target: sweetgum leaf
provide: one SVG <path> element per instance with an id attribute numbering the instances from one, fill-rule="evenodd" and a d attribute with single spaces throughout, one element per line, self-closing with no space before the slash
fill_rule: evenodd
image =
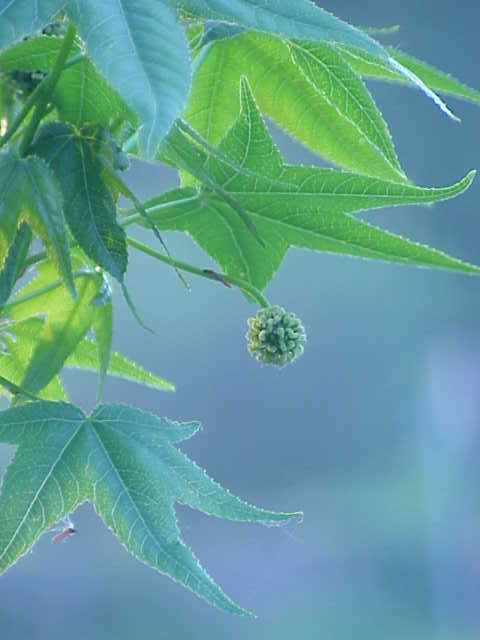
<path id="1" fill-rule="evenodd" d="M 292 38 L 332 42 L 341 42 L 370 52 L 379 57 L 388 58 L 388 54 L 382 46 L 366 34 L 320 8 L 308 0 L 246 0 L 177 0 L 168 0 L 171 5 L 203 18 L 231 22 L 244 27 L 259 31 L 268 32 Z"/>
<path id="2" fill-rule="evenodd" d="M 45 322 L 40 317 L 31 317 L 19 322 L 12 323 L 6 325 L 1 337 L 4 346 L 0 354 L 0 375 L 16 384 L 21 385 L 33 353 L 38 337 L 41 333 Z M 59 375 L 55 375 L 43 389 L 38 391 L 36 395 L 46 400 L 67 400 Z"/>
<path id="3" fill-rule="evenodd" d="M 245 33 L 232 39 L 217 42 L 201 55 L 196 66 L 190 96 L 184 116 L 210 143 L 218 144 L 238 116 L 238 85 L 243 74 L 247 77 L 260 108 L 278 125 L 311 149 L 334 163 L 354 171 L 397 181 L 406 179 L 397 158 L 388 128 L 369 93 L 361 80 L 335 48 L 325 43 L 313 43 L 301 41 L 287 41 L 271 35 L 256 33 Z"/>
<path id="4" fill-rule="evenodd" d="M 70 258 L 63 213 L 63 198 L 57 181 L 45 163 L 39 157 L 20 158 L 14 150 L 0 153 L 0 265 L 4 262 L 10 246 L 14 241 L 20 222 L 26 222 L 39 235 L 71 294 L 75 295 Z"/>
<path id="5" fill-rule="evenodd" d="M 0 272 L 0 312 L 8 299 L 12 292 L 17 280 L 21 274 L 25 258 L 26 258 L 32 238 L 31 232 L 27 224 L 23 223 L 18 230 L 13 243 L 10 247 L 2 269 Z"/>
<path id="6" fill-rule="evenodd" d="M 0 375 L 19 385 L 22 381 L 38 339 L 44 328 L 45 320 L 36 314 L 21 320 L 0 325 Z M 113 311 L 107 306 L 101 313 L 104 319 L 103 332 L 94 314 L 92 327 L 95 333 L 95 340 L 85 336 L 76 346 L 74 350 L 65 360 L 64 367 L 97 372 L 106 365 L 109 346 L 110 324 L 105 317 Z M 146 370 L 136 363 L 115 351 L 109 351 L 107 374 L 112 376 L 138 383 L 157 390 L 171 392 L 175 390 L 175 386 L 167 380 Z M 46 387 L 37 393 L 39 397 L 51 400 L 67 400 L 58 375 L 55 375 Z M 34 314 L 38 307 L 30 309 L 29 313 Z M 41 308 L 47 309 L 45 305 Z"/>
<path id="7" fill-rule="evenodd" d="M 54 90 L 53 100 L 60 119 L 78 125 L 88 123 L 108 126 L 114 116 L 116 120 L 123 119 L 135 126 L 137 119 L 134 113 L 99 73 L 87 56 L 74 65 L 64 69 Z M 0 72 L 10 72 L 16 70 L 31 72 L 37 71 L 48 72 L 53 66 L 63 40 L 57 37 L 40 35 L 18 43 L 0 54 Z M 76 55 L 82 51 L 78 43 L 74 43 L 71 54 Z"/>
<path id="8" fill-rule="evenodd" d="M 66 359 L 75 349 L 78 344 L 84 337 L 98 318 L 98 308 L 90 303 L 98 293 L 103 279 L 98 274 L 76 272 L 77 297 L 73 299 L 65 293 L 65 289 L 61 286 L 56 287 L 32 299 L 28 303 L 11 308 L 10 316 L 17 321 L 36 315 L 45 315 L 46 319 L 41 331 L 37 334 L 31 358 L 25 371 L 21 384 L 23 388 L 32 393 L 36 393 L 45 387 L 61 370 Z"/>
<path id="9" fill-rule="evenodd" d="M 95 127 L 85 127 L 79 132 L 69 124 L 51 123 L 42 127 L 32 147 L 32 151 L 47 161 L 58 179 L 65 203 L 65 216 L 74 237 L 87 255 L 122 283 L 128 259 L 124 230 L 116 222 L 116 209 L 111 195 L 102 178 L 102 167 L 97 157 L 98 137 L 99 130 Z"/>
<path id="10" fill-rule="evenodd" d="M 174 391 L 175 387 L 172 383 L 144 369 L 139 365 L 117 352 L 113 351 L 110 356 L 107 372 L 109 375 L 132 381 L 162 391 Z M 65 363 L 65 367 L 95 371 L 98 367 L 98 347 L 95 341 L 86 338 L 80 342 L 75 350 L 67 359 Z"/>
<path id="11" fill-rule="evenodd" d="M 240 117 L 223 140 L 218 150 L 231 161 L 221 161 L 219 157 L 209 156 L 204 168 L 218 184 L 246 209 L 265 245 L 261 247 L 251 236 L 230 207 L 208 188 L 186 188 L 167 193 L 147 203 L 149 212 L 160 228 L 187 231 L 222 267 L 225 273 L 241 277 L 261 289 L 267 284 L 280 264 L 288 248 L 292 246 L 415 265 L 448 269 L 469 273 L 480 273 L 479 268 L 451 257 L 439 251 L 409 241 L 356 219 L 349 214 L 364 210 L 403 204 L 425 204 L 454 197 L 469 187 L 474 177 L 474 171 L 452 186 L 441 188 L 425 188 L 344 172 L 305 166 L 289 166 L 284 163 L 269 134 L 259 113 L 247 82 L 243 78 L 241 96 L 242 107 Z"/>
<path id="12" fill-rule="evenodd" d="M 417 75 L 427 86 L 441 94 L 448 95 L 480 104 L 480 92 L 462 83 L 452 76 L 424 62 L 397 49 L 389 48 L 389 52 L 392 58 Z M 337 47 L 344 58 L 357 73 L 367 78 L 397 82 L 409 85 L 404 75 L 395 72 L 390 65 L 386 64 L 377 58 L 361 51 L 344 47 Z"/>
<path id="13" fill-rule="evenodd" d="M 65 0 L 41 0 L 34 2 L 31 0 L 0 0 L 0 50 L 6 48 L 11 44 L 39 30 L 47 24 L 59 10 L 61 10 L 65 4 Z"/>
<path id="14" fill-rule="evenodd" d="M 71 404 L 44 402 L 29 403 L 0 413 L 0 441 L 18 447 L 5 475 L 0 496 L 0 573 L 4 572 L 29 550 L 41 535 L 83 502 L 90 501 L 99 515 L 127 549 L 139 560 L 179 582 L 210 603 L 228 612 L 243 615 L 248 613 L 232 601 L 202 568 L 193 553 L 181 540 L 174 509 L 175 502 L 189 505 L 206 513 L 229 519 L 273 525 L 300 519 L 299 513 L 277 513 L 257 508 L 240 500 L 216 483 L 173 445 L 193 435 L 199 424 L 191 423 L 181 425 L 126 406 L 99 405 L 89 417 Z"/>
<path id="15" fill-rule="evenodd" d="M 103 0 L 83 0 L 82 4 L 71 0 L 68 5 L 69 14 L 85 44 L 88 55 L 110 84 L 122 97 L 125 102 L 140 116 L 143 124 L 139 139 L 142 152 L 147 158 L 153 158 L 160 142 L 184 107 L 190 82 L 190 67 L 189 54 L 185 36 L 177 22 L 175 13 L 166 2 L 159 0 Z"/>
<path id="16" fill-rule="evenodd" d="M 14 322 L 8 325 L 8 331 L 15 341 L 20 343 L 21 352 L 26 355 L 22 366 L 17 366 L 16 376 L 27 386 L 33 383 L 34 393 L 43 389 L 50 380 L 57 377 L 63 366 L 65 361 L 79 346 L 88 332 L 93 331 L 95 335 L 95 368 L 99 373 L 98 395 L 101 394 L 110 356 L 113 327 L 113 309 L 110 285 L 104 273 L 94 273 L 86 267 L 86 262 L 79 249 L 75 248 L 72 252 L 72 260 L 76 268 L 75 274 L 79 289 L 79 296 L 73 302 L 67 294 L 60 281 L 56 281 L 51 262 L 47 260 L 37 265 L 37 272 L 34 278 L 16 294 L 10 306 L 6 311 Z M 26 330 L 33 322 L 37 323 L 33 332 Z"/>

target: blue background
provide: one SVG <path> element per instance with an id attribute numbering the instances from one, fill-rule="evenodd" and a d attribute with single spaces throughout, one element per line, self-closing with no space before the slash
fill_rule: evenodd
<path id="1" fill-rule="evenodd" d="M 246 319 L 255 311 L 237 291 L 191 277 L 192 293 L 183 290 L 172 270 L 142 255 L 132 256 L 127 280 L 144 320 L 156 330 L 154 337 L 140 329 L 117 294 L 114 347 L 177 384 L 176 394 L 164 394 L 112 379 L 107 382 L 105 400 L 130 403 L 173 419 L 200 419 L 205 429 L 182 448 L 225 486 L 249 501 L 273 509 L 305 511 L 303 525 L 276 529 L 214 520 L 183 508 L 177 511 L 184 535 L 212 576 L 241 604 L 258 612 L 258 621 L 228 617 L 131 558 L 86 505 L 73 516 L 79 534 L 67 544 L 53 547 L 45 535 L 33 551 L 0 579 L 0 638 L 11 640 L 203 639 L 280 640 L 284 638 L 460 640 L 479 638 L 480 532 L 480 472 L 478 462 L 480 411 L 480 301 L 478 280 L 471 277 L 291 250 L 267 291 L 268 298 L 299 314 L 310 336 L 304 357 L 281 372 L 260 366 L 248 355 L 245 345 Z M 448 100 L 462 120 L 461 126 L 450 121 L 417 91 L 369 82 L 394 137 L 401 162 L 412 181 L 427 186 L 450 184 L 472 168 L 479 168 L 480 112 L 474 105 Z M 405 1 L 401 2 L 329 0 L 321 5 L 357 25 L 401 25 L 401 31 L 387 40 L 480 89 L 479 2 Z M 465 196 L 430 208 L 407 207 L 377 211 L 364 217 L 389 229 L 471 261 L 480 263 L 479 180 Z M 133 166 L 129 178 L 139 197 L 154 195 L 177 183 L 174 172 L 147 165 Z M 94 401 L 95 376 L 68 372 L 64 378 L 74 401 L 88 410 Z M 168 235 L 169 247 L 175 256 L 205 267 L 212 263 L 187 237 Z M 275 138 L 289 161 L 318 161 L 278 131 Z M 0 464 L 6 463 L 8 451 L 0 449 Z"/>

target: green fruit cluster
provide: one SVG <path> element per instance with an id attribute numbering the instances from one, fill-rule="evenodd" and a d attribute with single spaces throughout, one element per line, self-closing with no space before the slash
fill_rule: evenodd
<path id="1" fill-rule="evenodd" d="M 303 353 L 306 340 L 305 330 L 299 318 L 293 313 L 289 312 L 276 304 L 268 307 L 260 309 L 254 317 L 248 319 L 249 329 L 247 334 L 248 350 L 259 361 L 279 366 L 283 366 L 291 362 Z"/>

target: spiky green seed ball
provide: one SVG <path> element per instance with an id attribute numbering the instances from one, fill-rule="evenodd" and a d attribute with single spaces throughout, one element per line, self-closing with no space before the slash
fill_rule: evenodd
<path id="1" fill-rule="evenodd" d="M 293 313 L 289 312 L 276 304 L 268 307 L 260 309 L 254 317 L 248 319 L 249 329 L 247 333 L 248 351 L 258 360 L 270 364 L 281 366 L 288 364 L 303 353 L 306 340 L 305 330 L 299 318 Z"/>

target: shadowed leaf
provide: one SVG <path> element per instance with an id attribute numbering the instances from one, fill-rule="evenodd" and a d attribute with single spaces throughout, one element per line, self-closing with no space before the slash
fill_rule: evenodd
<path id="1" fill-rule="evenodd" d="M 46 402 L 32 402 L 0 413 L 0 441 L 18 447 L 5 475 L 0 496 L 0 573 L 4 572 L 29 550 L 39 537 L 56 522 L 68 515 L 82 502 L 89 500 L 97 512 L 132 555 L 158 571 L 169 576 L 212 604 L 230 613 L 245 615 L 249 613 L 232 601 L 203 569 L 192 552 L 181 540 L 174 510 L 175 502 L 187 504 L 206 513 L 229 519 L 273 525 L 299 520 L 301 513 L 277 513 L 257 508 L 235 497 L 216 483 L 173 445 L 183 439 L 191 437 L 199 425 L 192 423 L 182 425 L 126 406 L 99 405 L 89 417 L 72 405 Z"/>

